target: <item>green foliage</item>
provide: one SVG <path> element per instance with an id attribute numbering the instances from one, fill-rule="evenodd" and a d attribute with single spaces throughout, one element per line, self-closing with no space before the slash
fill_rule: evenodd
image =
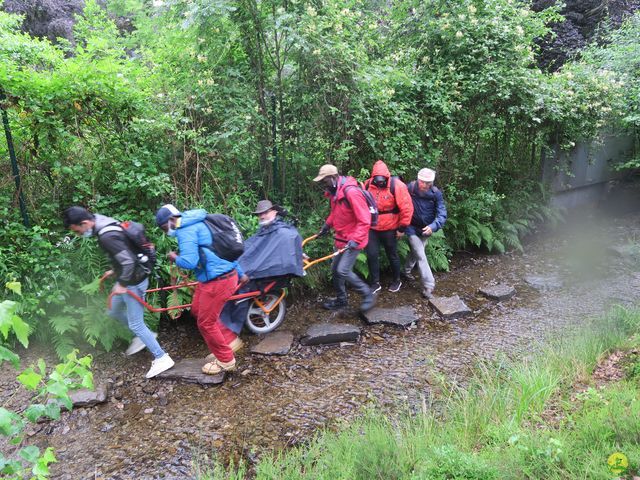
<path id="1" fill-rule="evenodd" d="M 28 405 L 19 413 L 0 406 L 0 434 L 12 447 L 0 453 L 0 473 L 4 478 L 17 480 L 27 478 L 41 480 L 49 477 L 49 464 L 57 461 L 52 448 L 47 448 L 43 451 L 33 445 L 24 445 L 26 439 L 23 431 L 27 423 L 35 423 L 44 417 L 54 420 L 59 420 L 62 406 L 71 411 L 72 403 L 68 392 L 78 388 L 93 388 L 93 377 L 90 370 L 91 356 L 77 358 L 77 350 L 66 356 L 65 362 L 56 365 L 52 371 L 48 372 L 44 360 L 39 359 L 37 364 L 25 369 L 17 376 L 17 380 L 28 390 L 33 392 L 32 403 Z M 17 308 L 17 302 L 4 300 L 0 304 L 0 327 L 4 337 L 0 339 L 0 366 L 4 360 L 10 361 L 15 369 L 19 369 L 19 357 L 4 345 L 10 333 L 16 336 L 25 347 L 28 343 L 26 325 L 15 312 Z M 21 291 L 21 285 L 14 281 L 9 287 L 14 292 L 19 295 Z"/>

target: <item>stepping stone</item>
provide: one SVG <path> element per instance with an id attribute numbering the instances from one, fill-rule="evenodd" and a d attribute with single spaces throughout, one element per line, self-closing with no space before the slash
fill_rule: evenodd
<path id="1" fill-rule="evenodd" d="M 561 279 L 555 275 L 543 275 L 539 276 L 535 275 L 531 275 L 524 278 L 525 282 L 532 287 L 540 291 L 544 291 L 557 289 L 562 288 L 563 284 Z"/>
<path id="2" fill-rule="evenodd" d="M 446 319 L 451 319 L 460 318 L 473 312 L 457 295 L 450 297 L 434 297 L 429 300 L 429 302 L 433 308 L 437 311 L 440 316 Z"/>
<path id="3" fill-rule="evenodd" d="M 360 328 L 354 325 L 340 323 L 330 324 L 325 323 L 323 324 L 317 324 L 310 327 L 300 341 L 302 345 L 308 346 L 326 344 L 334 344 L 344 342 L 356 342 L 360 335 Z"/>
<path id="4" fill-rule="evenodd" d="M 96 386 L 95 390 L 81 389 L 71 392 L 70 392 L 69 396 L 73 404 L 73 407 L 91 407 L 106 402 L 108 397 L 108 388 L 107 384 L 101 384 Z"/>
<path id="5" fill-rule="evenodd" d="M 196 383 L 202 385 L 212 385 L 221 384 L 225 377 L 224 372 L 216 375 L 209 375 L 201 373 L 201 368 L 207 361 L 203 358 L 192 358 L 177 361 L 174 367 L 161 373 L 153 378 L 161 379 L 180 380 L 189 383 Z"/>
<path id="6" fill-rule="evenodd" d="M 251 348 L 251 353 L 254 353 L 264 355 L 286 355 L 290 350 L 293 343 L 294 337 L 293 333 L 288 331 L 278 331 L 267 334 L 261 342 Z"/>
<path id="7" fill-rule="evenodd" d="M 487 286 L 479 289 L 480 293 L 488 298 L 500 301 L 508 299 L 515 295 L 516 291 L 512 286 L 504 284 L 497 284 L 499 285 Z"/>
<path id="8" fill-rule="evenodd" d="M 361 312 L 360 314 L 368 324 L 389 324 L 398 326 L 407 327 L 418 320 L 413 306 L 402 306 L 395 308 L 374 308 L 365 313 Z"/>

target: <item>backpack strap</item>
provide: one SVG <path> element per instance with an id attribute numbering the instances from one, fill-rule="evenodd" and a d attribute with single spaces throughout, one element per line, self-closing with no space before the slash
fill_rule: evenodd
<path id="1" fill-rule="evenodd" d="M 118 231 L 119 232 L 123 232 L 123 228 L 118 224 L 113 224 L 106 226 L 101 229 L 97 232 L 97 235 L 100 236 L 106 233 Z"/>

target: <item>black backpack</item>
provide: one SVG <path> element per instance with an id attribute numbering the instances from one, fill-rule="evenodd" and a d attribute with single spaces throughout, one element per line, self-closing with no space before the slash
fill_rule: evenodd
<path id="1" fill-rule="evenodd" d="M 390 181 L 390 191 L 395 201 L 395 182 L 398 177 L 396 176 L 391 176 Z M 391 210 L 383 211 L 379 211 L 378 214 L 386 214 L 391 213 L 398 214 L 400 211 L 396 200 L 396 206 Z M 368 193 L 371 183 L 371 179 L 368 179 L 365 183 L 364 187 Z M 372 226 L 376 226 L 373 223 Z"/>
<path id="2" fill-rule="evenodd" d="M 111 231 L 116 231 L 123 232 L 128 243 L 136 257 L 137 263 L 145 276 L 151 273 L 157 261 L 157 257 L 155 245 L 146 238 L 144 226 L 138 222 L 130 221 L 126 221 L 115 224 L 109 225 L 101 229 L 98 233 L 99 236 Z"/>
<path id="3" fill-rule="evenodd" d="M 229 216 L 222 214 L 207 214 L 204 220 L 204 223 L 210 231 L 213 240 L 211 245 L 205 246 L 215 253 L 218 257 L 231 262 L 236 260 L 241 256 L 244 251 L 244 243 L 242 234 L 236 222 Z"/>
<path id="4" fill-rule="evenodd" d="M 345 197 L 345 201 L 349 202 L 346 195 L 350 188 L 357 188 L 361 192 L 365 199 L 367 203 L 369 211 L 371 215 L 371 222 L 370 226 L 373 227 L 377 226 L 379 214 L 377 206 L 375 200 L 373 196 L 369 191 L 364 189 L 359 183 L 357 186 L 351 185 L 345 187 L 344 191 Z M 346 177 L 342 177 L 341 184 L 344 184 L 346 181 Z"/>

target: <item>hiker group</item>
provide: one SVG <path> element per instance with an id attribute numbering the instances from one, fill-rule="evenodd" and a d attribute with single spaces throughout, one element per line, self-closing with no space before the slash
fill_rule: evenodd
<path id="1" fill-rule="evenodd" d="M 360 310 L 364 312 L 374 307 L 377 295 L 382 288 L 380 281 L 380 251 L 382 246 L 390 263 L 392 276 L 388 291 L 399 292 L 403 278 L 413 279 L 412 271 L 417 264 L 423 297 L 430 298 L 435 287 L 435 281 L 429 265 L 425 249 L 430 236 L 445 225 L 447 214 L 442 192 L 434 186 L 435 170 L 422 168 L 414 181 L 406 184 L 398 177 L 392 176 L 386 164 L 379 159 L 374 165 L 369 179 L 362 185 L 353 177 L 340 175 L 335 165 L 323 165 L 313 181 L 321 185 L 330 204 L 330 212 L 317 236 L 321 237 L 333 231 L 335 251 L 331 268 L 335 296 L 322 304 L 325 309 L 336 310 L 347 306 L 347 285 L 361 295 Z M 227 302 L 231 296 L 264 277 L 277 278 L 303 275 L 301 239 L 295 227 L 282 220 L 283 211 L 268 200 L 261 200 L 253 213 L 259 218 L 259 231 L 243 244 L 239 229 L 229 217 L 219 214 L 209 214 L 203 209 L 181 211 L 171 204 L 164 205 L 156 213 L 156 224 L 169 236 L 177 240 L 179 252 L 169 251 L 167 259 L 181 269 L 192 270 L 197 280 L 190 311 L 210 352 L 202 369 L 203 373 L 212 375 L 236 369 L 235 353 L 244 345 L 239 335 L 246 317 L 247 302 Z M 135 336 L 125 353 L 131 356 L 147 347 L 154 358 L 146 377 L 151 378 L 172 367 L 174 362 L 157 341 L 156 335 L 144 323 L 144 305 L 137 299 L 144 300 L 156 256 L 155 247 L 145 238 L 143 225 L 133 222 L 123 222 L 73 205 L 64 211 L 63 218 L 65 227 L 84 237 L 96 236 L 100 247 L 107 253 L 113 268 L 110 272 L 115 278 L 109 314 L 128 327 Z M 362 250 L 366 252 L 369 274 L 368 283 L 353 271 L 356 260 Z M 410 250 L 404 266 L 399 262 L 398 239 L 406 237 Z"/>

